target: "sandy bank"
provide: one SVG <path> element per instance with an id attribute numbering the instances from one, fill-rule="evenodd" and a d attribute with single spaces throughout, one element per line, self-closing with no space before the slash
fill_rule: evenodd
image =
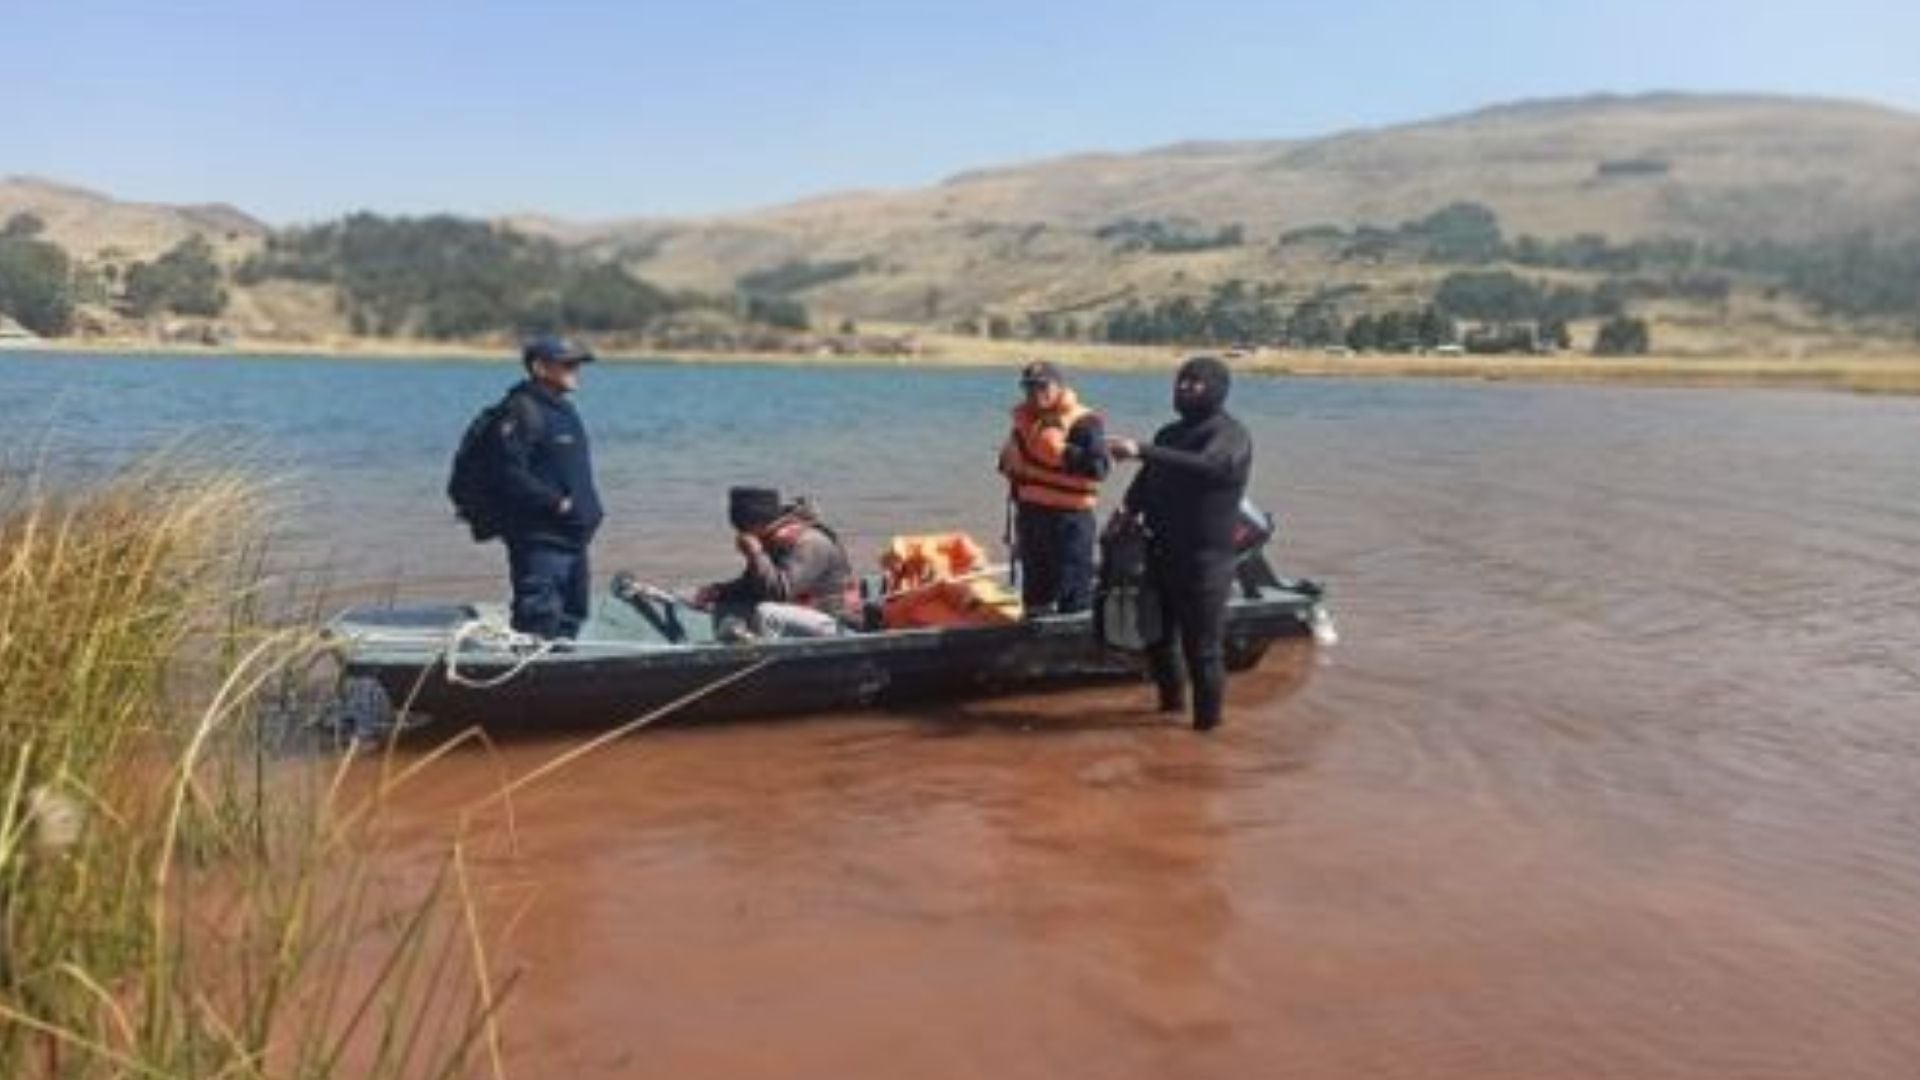
<path id="1" fill-rule="evenodd" d="M 1806 358 L 1657 356 L 1606 358 L 1575 354 L 1536 356 L 1329 355 L 1321 351 L 1264 349 L 1234 357 L 1235 367 L 1252 373 L 1335 378 L 1428 378 L 1730 387 L 1782 387 L 1867 393 L 1920 394 L 1920 353 Z M 1077 369 L 1109 371 L 1169 371 L 1194 350 L 1097 344 L 1006 341 L 923 335 L 919 352 L 909 355 L 887 355 L 602 349 L 601 357 L 608 362 L 699 363 L 965 368 L 1012 367 L 1029 357 L 1043 356 Z M 512 362 L 515 348 L 508 342 L 436 342 L 416 340 L 337 339 L 319 343 L 241 340 L 222 347 L 157 344 L 149 341 L 114 339 L 45 341 L 31 351 L 76 354 L 290 358 L 330 357 L 368 359 Z"/>

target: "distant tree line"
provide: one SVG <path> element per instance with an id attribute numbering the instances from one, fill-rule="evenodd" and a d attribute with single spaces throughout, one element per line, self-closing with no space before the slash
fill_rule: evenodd
<path id="1" fill-rule="evenodd" d="M 556 328 L 592 332 L 640 331 L 677 312 L 692 308 L 728 306 L 725 300 L 690 294 L 671 294 L 636 277 L 617 264 L 573 256 L 551 242 L 487 223 L 446 215 L 412 218 L 359 213 L 337 221 L 274 235 L 265 250 L 241 263 L 235 281 L 248 285 L 275 278 L 333 285 L 353 333 L 377 336 L 416 335 L 437 340 L 505 331 L 532 331 Z M 805 307 L 789 301 L 742 304 L 745 317 L 780 325 L 806 323 Z"/>
<path id="2" fill-rule="evenodd" d="M 1433 305 L 1421 308 L 1397 311 L 1392 310 L 1377 314 L 1363 313 L 1349 322 L 1344 335 L 1344 344 L 1356 351 L 1409 352 L 1432 349 L 1459 341 L 1456 322 Z"/>
<path id="3" fill-rule="evenodd" d="M 1282 344 L 1298 348 L 1347 344 L 1350 327 L 1340 314 L 1341 300 L 1364 291 L 1364 286 L 1341 286 L 1320 290 L 1291 304 L 1280 301 L 1281 288 L 1274 284 L 1252 285 L 1237 279 L 1214 286 L 1205 297 L 1176 296 L 1149 304 L 1134 299 L 1107 314 L 1094 331 L 1100 339 L 1114 343 L 1160 345 Z M 1453 340 L 1453 322 L 1430 308 L 1365 316 L 1359 334 L 1367 348 L 1423 348 Z"/>
<path id="4" fill-rule="evenodd" d="M 1458 202 L 1394 228 L 1315 225 L 1289 230 L 1278 237 L 1278 247 L 1317 245 L 1333 248 L 1339 259 L 1378 262 L 1392 258 L 1440 264 L 1510 263 L 1518 266 L 1611 275 L 1621 280 L 1609 286 L 1621 295 L 1642 298 L 1669 297 L 1704 303 L 1722 303 L 1730 296 L 1736 274 L 1793 292 L 1828 314 L 1920 318 L 1920 239 L 1885 239 L 1865 232 L 1791 244 L 1769 241 L 1710 244 L 1689 238 L 1663 237 L 1614 242 L 1594 233 L 1545 240 L 1528 234 L 1506 241 L 1494 211 L 1478 203 Z"/>
<path id="5" fill-rule="evenodd" d="M 771 268 L 749 272 L 736 278 L 736 290 L 743 294 L 755 296 L 782 296 L 856 275 L 874 268 L 878 260 L 867 258 L 816 262 L 805 260 L 791 260 Z"/>
<path id="6" fill-rule="evenodd" d="M 1920 324 L 1920 240 L 1881 239 L 1863 232 L 1792 246 L 1769 241 L 1733 245 L 1717 255 L 1720 264 L 1736 270 L 1775 278 L 1825 312 L 1854 316 L 1904 316 Z"/>
<path id="7" fill-rule="evenodd" d="M 1099 339 L 1116 343 L 1156 345 L 1275 345 L 1304 348 L 1343 345 L 1356 351 L 1413 352 L 1457 344 L 1472 353 L 1529 353 L 1572 348 L 1571 320 L 1598 317 L 1604 319 L 1595 351 L 1615 355 L 1647 352 L 1651 339 L 1647 322 L 1624 314 L 1629 290 L 1611 281 L 1591 290 L 1529 281 L 1505 270 L 1455 272 L 1443 280 L 1431 304 L 1403 309 L 1363 310 L 1348 318 L 1342 310 L 1367 292 L 1365 286 L 1347 285 L 1322 289 L 1291 304 L 1280 302 L 1281 286 L 1233 280 L 1216 286 L 1204 297 L 1180 296 L 1147 304 L 1135 299 L 1110 312 L 1093 329 Z M 1058 324 L 1029 319 L 1029 336 L 1049 337 Z M 988 327 L 991 336 L 1011 336 L 1014 326 L 998 316 Z M 1460 319 L 1475 324 L 1463 336 Z"/>
<path id="8" fill-rule="evenodd" d="M 209 242 L 196 233 L 150 263 L 133 262 L 121 273 L 110 267 L 105 272 L 79 263 L 59 246 L 41 238 L 46 224 L 37 215 L 21 212 L 0 226 L 0 311 L 41 336 L 58 336 L 71 332 L 79 303 L 115 303 L 125 314 L 142 316 L 165 313 L 193 316 L 217 316 L 228 303 L 220 265 Z M 111 286 L 117 281 L 121 291 L 116 299 Z"/>
<path id="9" fill-rule="evenodd" d="M 1245 230 L 1241 224 L 1228 224 L 1211 231 L 1191 221 L 1125 218 L 1099 227 L 1095 232 L 1096 238 L 1112 243 L 1116 250 L 1123 252 L 1182 253 L 1241 246 L 1244 242 Z"/>
<path id="10" fill-rule="evenodd" d="M 1391 229 L 1363 224 L 1350 231 L 1333 225 L 1316 225 L 1290 230 L 1280 235 L 1277 242 L 1280 248 L 1314 245 L 1331 246 L 1342 261 L 1383 262 L 1392 256 L 1442 264 L 1483 264 L 1500 260 L 1506 249 L 1496 213 L 1481 204 L 1457 201 L 1416 220 L 1405 222 Z"/>

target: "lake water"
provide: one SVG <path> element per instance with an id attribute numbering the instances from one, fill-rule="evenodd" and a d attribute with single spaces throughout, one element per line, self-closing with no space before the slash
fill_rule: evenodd
<path id="1" fill-rule="evenodd" d="M 1920 1065 L 1920 401 L 1781 392 L 1242 378 L 1230 403 L 1256 439 L 1255 498 L 1281 514 L 1280 569 L 1327 582 L 1345 641 L 1325 656 L 1296 646 L 1233 684 L 1226 727 L 1202 738 L 1153 716 L 1146 688 L 1121 687 L 891 713 L 651 731 L 581 762 L 520 798 L 514 834 L 479 844 L 488 907 L 511 925 L 495 959 L 523 971 L 505 1023 L 508 1061 L 520 1075 L 1044 1077 L 1909 1077 Z M 217 432 L 283 481 L 288 558 L 345 585 L 458 597 L 498 595 L 502 556 L 466 540 L 439 494 L 462 425 L 515 376 L 513 364 L 0 356 L 10 465 L 39 458 L 51 477 L 101 469 L 184 431 Z M 815 495 L 864 562 L 892 532 L 960 527 L 997 539 L 1003 491 L 992 470 L 1014 372 L 598 365 L 581 395 L 610 515 L 595 567 L 692 581 L 732 571 L 723 488 L 747 481 Z M 398 831 L 427 851 L 459 806 L 575 744 L 556 737 L 453 758 L 401 800 Z M 1118 431 L 1146 434 L 1167 415 L 1167 376 L 1089 375 L 1076 381 Z"/>

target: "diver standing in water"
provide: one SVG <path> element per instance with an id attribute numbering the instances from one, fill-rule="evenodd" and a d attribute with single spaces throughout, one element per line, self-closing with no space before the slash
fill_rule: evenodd
<path id="1" fill-rule="evenodd" d="M 1149 653 L 1162 711 L 1177 712 L 1186 708 L 1186 682 L 1192 682 L 1192 723 L 1196 731 L 1209 731 L 1221 723 L 1226 679 L 1224 645 L 1226 610 L 1235 577 L 1234 531 L 1251 472 L 1252 441 L 1245 427 L 1223 409 L 1231 383 L 1228 365 L 1213 356 L 1189 358 L 1176 372 L 1172 402 L 1180 418 L 1160 429 L 1149 446 L 1124 437 L 1109 437 L 1107 444 L 1116 460 L 1138 460 L 1142 466 L 1109 527 L 1127 518 L 1143 519 L 1149 533 L 1150 578 L 1162 601 L 1167 631 Z"/>

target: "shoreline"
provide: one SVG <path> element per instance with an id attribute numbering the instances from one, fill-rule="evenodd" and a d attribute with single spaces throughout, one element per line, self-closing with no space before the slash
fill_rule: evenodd
<path id="1" fill-rule="evenodd" d="M 1235 369 L 1251 374 L 1321 378 L 1394 378 L 1718 388 L 1800 389 L 1863 394 L 1920 395 L 1920 353 L 1799 359 L 1760 357 L 1597 357 L 1586 355 L 1429 356 L 1398 354 L 1328 355 L 1314 351 L 1264 349 L 1232 358 Z M 1016 367 L 1027 358 L 1044 357 L 1083 370 L 1110 372 L 1171 372 L 1183 357 L 1207 350 L 1161 347 L 937 337 L 915 353 L 883 354 L 608 348 L 598 354 L 605 363 L 712 364 L 953 369 Z M 505 343 L 441 343 L 410 340 L 301 343 L 242 341 L 216 347 L 103 338 L 85 341 L 47 339 L 0 349 L 0 353 L 178 357 L 228 357 L 500 363 L 514 361 L 513 347 Z"/>

